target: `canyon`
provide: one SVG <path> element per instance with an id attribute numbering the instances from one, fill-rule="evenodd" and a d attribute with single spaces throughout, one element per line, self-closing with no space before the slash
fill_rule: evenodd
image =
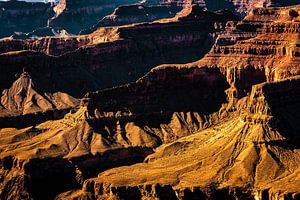
<path id="1" fill-rule="evenodd" d="M 94 91 L 103 88 L 115 86 L 136 80 L 143 75 L 153 67 L 163 63 L 183 63 L 193 61 L 198 59 L 208 52 L 214 42 L 214 33 L 220 31 L 227 21 L 238 19 L 234 15 L 229 12 L 225 11 L 214 13 L 203 11 L 199 6 L 195 6 L 187 11 L 183 17 L 175 18 L 170 21 L 145 23 L 112 27 L 106 27 L 100 28 L 90 34 L 76 37 L 48 37 L 35 40 L 19 40 L 5 39 L 0 41 L 0 68 L 4 73 L 0 73 L 0 90 L 7 88 L 15 79 L 14 75 L 25 67 L 34 80 L 39 83 L 39 87 L 42 91 L 53 93 L 59 91 L 67 93 L 75 97 L 81 97 L 88 91 Z M 53 81 L 50 85 L 46 80 L 45 76 Z M 219 26 L 214 25 L 219 22 Z M 42 68 L 40 63 L 44 63 Z"/>
<path id="2" fill-rule="evenodd" d="M 234 24 L 230 22 L 226 25 L 228 30 L 220 35 L 209 53 L 202 59 L 193 63 L 182 65 L 163 65 L 152 69 L 150 73 L 135 83 L 111 89 L 87 94 L 89 101 L 90 110 L 98 109 L 94 116 L 100 116 L 100 111 L 107 111 L 115 107 L 119 110 L 124 107 L 134 113 L 146 112 L 138 108 L 156 111 L 157 104 L 162 113 L 175 110 L 172 106 L 172 100 L 176 105 L 177 111 L 181 110 L 181 102 L 188 111 L 193 110 L 193 103 L 199 103 L 197 113 L 205 115 L 210 123 L 206 128 L 198 127 L 193 134 L 189 133 L 184 137 L 180 137 L 173 141 L 168 141 L 156 149 L 154 154 L 147 156 L 143 163 L 109 170 L 99 174 L 98 177 L 86 180 L 81 190 L 67 192 L 60 195 L 59 199 L 69 198 L 96 199 L 245 199 L 299 199 L 299 194 L 299 127 L 299 77 L 299 56 L 298 51 L 299 25 L 298 16 L 290 13 L 299 13 L 299 7 L 286 7 L 288 8 L 256 9 L 242 21 Z M 221 100 L 216 110 L 201 110 L 201 108 L 213 108 L 212 105 L 218 105 L 216 97 L 222 97 L 222 90 L 226 98 Z M 196 88 L 203 99 L 187 95 Z M 193 86 L 184 87 L 189 82 L 201 81 Z M 171 96 L 172 89 L 184 95 Z M 208 91 L 217 92 L 219 88 L 220 93 L 213 97 Z M 182 84 L 177 77 L 190 79 Z M 180 92 L 177 83 L 184 88 L 184 92 Z M 183 120 L 177 124 L 189 124 Z M 190 105 L 184 98 L 191 99 Z M 171 80 L 172 86 L 165 84 Z M 157 98 L 151 91 L 159 94 Z M 218 83 L 218 87 L 213 87 L 214 83 Z M 265 17 L 270 20 L 266 24 Z M 151 90 L 154 86 L 159 89 Z M 135 94 L 140 94 L 138 99 Z M 184 116 L 190 116 L 187 112 Z M 164 92 L 160 94 L 160 89 Z"/>
<path id="3" fill-rule="evenodd" d="M 6 38 L 0 40 L 0 88 L 2 92 L 0 106 L 0 199 L 203 199 L 219 200 L 224 199 L 287 200 L 300 198 L 299 104 L 300 100 L 300 4 L 295 1 L 228 1 L 213 5 L 206 1 L 154 1 L 146 0 L 140 5 L 123 5 L 87 26 L 81 35 L 68 35 L 21 40 Z M 59 23 L 59 18 L 67 17 L 69 11 L 78 6 L 91 15 L 99 8 L 92 3 L 77 2 L 70 4 L 65 0 L 54 6 L 55 17 L 51 23 Z M 232 10 L 218 10 L 218 6 Z M 281 4 L 287 7 L 273 7 Z M 134 18 L 129 12 L 136 13 Z"/>
<path id="4" fill-rule="evenodd" d="M 61 0 L 56 3 L 27 2 L 11 0 L 12 1 L 4 1 L 0 2 L 0 26 L 2 27 L 0 33 L 0 38 L 7 37 L 11 37 L 17 39 L 25 39 L 38 38 L 48 36 L 71 35 L 84 34 L 89 33 L 91 28 L 94 30 L 99 27 L 133 23 L 151 21 L 173 16 L 180 10 L 188 5 L 195 4 L 210 11 L 216 11 L 222 9 L 228 9 L 243 19 L 253 8 L 258 7 L 286 6 L 299 4 L 298 0 L 228 0 L 230 1 L 222 0 L 156 0 L 117 0 L 109 1 L 89 0 L 84 2 L 76 0 Z"/>

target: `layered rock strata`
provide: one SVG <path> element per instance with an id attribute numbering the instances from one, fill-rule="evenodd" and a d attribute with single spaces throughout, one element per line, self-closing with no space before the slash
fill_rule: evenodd
<path id="1" fill-rule="evenodd" d="M 21 1 L 1 1 L 0 4 L 0 38 L 7 37 L 12 35 L 16 32 L 29 32 L 39 27 L 43 27 L 47 25 L 47 20 L 53 16 L 54 12 L 50 4 L 38 3 L 32 3 Z"/>
<path id="2" fill-rule="evenodd" d="M 142 4 L 133 4 L 135 5 L 122 6 L 118 7 L 111 15 L 107 15 L 96 24 L 90 28 L 81 31 L 80 34 L 86 34 L 90 33 L 94 31 L 100 27 L 113 26 L 130 24 L 142 22 L 150 22 L 161 19 L 166 18 L 171 18 L 175 16 L 179 11 L 183 9 L 183 7 L 182 6 L 168 5 L 162 6 L 158 5 L 146 6 Z"/>
<path id="3" fill-rule="evenodd" d="M 211 13 L 203 10 L 199 7 L 193 7 L 186 16 L 169 22 L 164 22 L 146 23 L 117 27 L 101 28 L 89 35 L 74 37 L 44 38 L 37 40 L 29 41 L 7 40 L 1 41 L 0 67 L 6 76 L 1 78 L 1 87 L 7 87 L 12 80 L 14 74 L 18 72 L 23 66 L 27 66 L 28 71 L 36 77 L 42 90 L 49 91 L 62 91 L 77 97 L 79 97 L 88 91 L 109 87 L 136 80 L 154 66 L 163 63 L 172 63 L 176 62 L 181 63 L 198 59 L 206 53 L 210 48 L 214 41 L 213 33 L 217 32 L 222 30 L 222 24 L 229 20 L 236 19 L 231 13 L 225 12 Z M 47 81 L 45 77 L 52 80 L 51 84 Z M 215 23 L 221 25 L 215 27 Z"/>
<path id="4" fill-rule="evenodd" d="M 85 181 L 82 189 L 61 194 L 57 198 L 116 199 L 156 199 L 218 199 L 222 198 L 235 199 L 299 199 L 299 164 L 300 154 L 298 145 L 299 141 L 299 113 L 299 83 L 298 27 L 297 16 L 289 13 L 299 13 L 298 7 L 288 7 L 281 9 L 275 8 L 254 10 L 252 14 L 242 22 L 236 23 L 228 23 L 227 32 L 221 34 L 211 51 L 202 60 L 186 65 L 165 65 L 155 68 L 147 75 L 135 83 L 111 89 L 88 94 L 89 100 L 88 107 L 95 117 L 101 119 L 103 112 L 115 107 L 118 110 L 126 110 L 133 114 L 143 112 L 141 108 L 152 110 L 162 109 L 162 113 L 173 109 L 172 102 L 177 103 L 176 108 L 180 109 L 183 101 L 183 108 L 193 110 L 184 98 L 193 100 L 198 113 L 212 113 L 207 115 L 211 126 L 197 129 L 196 134 L 182 137 L 168 144 L 164 144 L 156 149 L 154 154 L 147 157 L 143 163 L 109 170 L 102 173 L 95 178 Z M 201 109 L 204 104 L 209 108 L 213 108 L 212 104 L 216 105 L 217 97 L 221 97 L 222 91 L 227 94 L 227 102 L 223 100 L 216 110 L 205 111 Z M 213 84 L 219 82 L 220 93 L 214 97 L 205 90 L 218 92 L 206 84 Z M 176 87 L 176 83 L 185 88 L 181 95 L 172 96 L 172 90 L 181 91 Z M 201 88 L 201 98 L 189 96 L 196 87 Z M 197 82 L 192 86 L 185 86 L 176 75 L 182 78 L 189 78 L 184 83 L 188 84 L 192 80 Z M 264 22 L 266 12 L 268 14 L 268 24 Z M 168 85 L 168 80 L 173 80 L 171 86 Z M 163 104 L 167 98 L 168 104 Z"/>
<path id="5" fill-rule="evenodd" d="M 136 198 L 141 199 L 145 198 L 170 199 L 218 199 L 222 198 L 235 199 L 299 199 L 299 164 L 300 154 L 298 146 L 299 138 L 299 127 L 297 122 L 300 118 L 296 111 L 299 107 L 299 77 L 275 83 L 265 83 L 253 86 L 250 95 L 238 101 L 238 108 L 229 115 L 231 116 L 219 124 L 190 136 L 181 138 L 172 143 L 163 145 L 156 149 L 155 153 L 147 157 L 144 163 L 110 170 L 102 173 L 96 178 L 85 181 L 82 191 L 65 193 L 60 195 L 61 200 L 66 197 L 73 198 L 84 197 L 88 199 L 100 199 L 115 198 L 128 199 Z"/>
<path id="6" fill-rule="evenodd" d="M 299 199 L 299 165 L 300 161 L 299 142 L 299 104 L 300 96 L 298 39 L 299 35 L 298 19 L 299 7 L 256 9 L 242 22 L 229 22 L 209 53 L 201 60 L 188 64 L 161 65 L 153 69 L 138 81 L 120 86 L 88 93 L 78 108 L 73 110 L 61 120 L 49 121 L 26 128 L 8 128 L 0 129 L 0 176 L 2 183 L 0 187 L 0 197 L 6 199 L 45 199 L 49 198 L 66 199 L 232 199 Z M 183 12 L 184 16 L 179 16 L 154 23 L 97 30 L 93 35 L 108 33 L 117 40 L 112 43 L 108 43 L 86 46 L 76 50 L 76 54 L 65 54 L 55 59 L 78 57 L 87 50 L 87 55 L 99 56 L 97 47 L 108 45 L 116 49 L 130 41 L 152 32 L 161 44 L 166 40 L 160 36 L 162 25 L 170 28 L 175 35 L 181 30 L 180 22 L 186 25 L 187 30 L 195 29 L 194 19 L 211 23 L 219 31 L 223 30 L 222 23 L 214 23 L 216 18 L 223 18 L 222 12 L 213 14 L 192 6 Z M 1 54 L 2 58 L 16 62 L 29 52 L 21 52 L 8 52 Z M 40 59 L 46 54 L 36 52 L 29 53 Z M 145 160 L 143 163 L 119 168 L 113 168 L 122 165 L 128 165 Z M 180 45 L 178 37 L 168 39 Z M 105 55 L 109 55 L 112 51 L 107 51 Z M 9 72 L 10 68 L 3 68 Z"/>
<path id="7" fill-rule="evenodd" d="M 81 30 L 89 28 L 95 24 L 100 20 L 107 15 L 111 14 L 116 8 L 122 5 L 128 5 L 140 2 L 137 0 L 115 0 L 111 1 L 107 0 L 102 1 L 96 0 L 81 1 L 77 0 L 61 0 L 54 8 L 55 13 L 54 17 L 50 19 L 48 25 L 52 27 L 60 27 L 73 34 L 78 34 Z"/>

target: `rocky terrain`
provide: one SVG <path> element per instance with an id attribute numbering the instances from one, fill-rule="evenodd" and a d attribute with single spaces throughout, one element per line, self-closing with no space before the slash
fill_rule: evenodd
<path id="1" fill-rule="evenodd" d="M 39 27 L 43 27 L 47 25 L 47 20 L 55 14 L 50 4 L 38 3 L 31 3 L 20 1 L 1 1 L 0 4 L 0 38 L 6 37 L 14 34 L 14 32 L 30 32 L 35 29 Z"/>
<path id="2" fill-rule="evenodd" d="M 299 4 L 298 0 L 220 0 L 131 0 L 116 0 L 110 1 L 106 0 L 102 1 L 96 0 L 81 1 L 75 0 L 61 0 L 56 3 L 36 3 L 11 0 L 13 1 L 4 1 L 0 2 L 0 25 L 2 28 L 0 32 L 0 38 L 7 37 L 12 37 L 16 39 L 29 39 L 50 36 L 54 36 L 65 35 L 70 36 L 76 34 L 85 34 L 104 26 L 122 25 L 139 22 L 153 21 L 155 20 L 173 16 L 179 11 L 189 5 L 194 4 L 210 11 L 216 11 L 222 9 L 228 9 L 243 19 L 253 8 L 260 7 L 285 6 Z"/>
<path id="3" fill-rule="evenodd" d="M 299 108 L 299 77 L 274 83 L 266 83 L 254 85 L 250 94 L 236 103 L 237 108 L 216 125 L 192 135 L 161 146 L 155 150 L 155 153 L 148 156 L 143 163 L 114 169 L 102 173 L 96 178 L 85 181 L 82 191 L 69 192 L 61 195 L 59 199 L 80 197 L 90 199 L 214 199 L 299 199 L 299 164 L 300 154 L 298 146 L 299 138 L 298 132 L 299 128 L 298 123 L 300 115 L 296 112 Z"/>
<path id="4" fill-rule="evenodd" d="M 14 74 L 18 73 L 24 66 L 31 75 L 39 84 L 39 88 L 43 91 L 52 93 L 58 91 L 65 92 L 75 97 L 81 97 L 88 91 L 94 91 L 103 88 L 110 87 L 133 81 L 139 78 L 155 66 L 164 63 L 181 63 L 190 62 L 198 59 L 208 52 L 214 42 L 214 33 L 221 31 L 225 26 L 226 21 L 238 19 L 232 13 L 225 11 L 214 13 L 202 10 L 201 7 L 195 6 L 189 9 L 184 15 L 170 20 L 121 26 L 100 28 L 88 35 L 72 37 L 48 37 L 35 40 L 30 40 L 22 41 L 18 40 L 6 39 L 0 41 L 0 70 L 6 73 L 0 73 L 0 90 L 7 88 L 14 80 Z M 46 77 L 52 80 L 51 84 L 44 78 Z"/>
<path id="5" fill-rule="evenodd" d="M 176 3 L 185 8 L 175 15 L 171 14 L 162 19 L 151 22 L 128 21 L 124 23 L 118 19 L 126 19 L 126 11 L 140 9 L 136 6 L 126 6 L 116 9 L 114 13 L 101 21 L 105 27 L 94 26 L 87 35 L 50 37 L 27 40 L 1 39 L 0 44 L 0 89 L 2 93 L 0 108 L 0 199 L 210 199 L 214 200 L 227 199 L 283 200 L 300 198 L 299 104 L 300 100 L 300 46 L 299 42 L 300 20 L 300 6 L 257 8 L 245 11 L 246 17 L 241 21 L 228 10 L 212 12 L 203 10 L 203 1 L 197 1 L 198 5 L 192 5 L 192 1 L 142 1 L 146 6 L 141 10 L 152 9 L 153 16 L 159 7 L 151 4 L 168 5 Z M 225 1 L 233 6 L 250 7 L 260 2 L 272 6 L 279 2 Z M 55 7 L 57 17 L 63 15 L 65 6 L 63 1 Z M 104 21 L 116 22 L 116 26 L 107 26 Z"/>
<path id="6" fill-rule="evenodd" d="M 296 0 L 143 0 L 145 1 L 141 1 L 146 5 L 152 5 L 156 4 L 163 5 L 174 4 L 184 6 L 191 4 L 196 4 L 211 11 L 216 11 L 222 9 L 226 9 L 230 10 L 236 14 L 243 18 L 255 8 L 258 7 L 266 7 L 285 6 L 296 5 L 300 3 Z"/>
<path id="7" fill-rule="evenodd" d="M 134 4 L 140 2 L 137 0 L 101 0 L 103 1 L 95 0 L 88 0 L 84 1 L 76 0 L 61 0 L 54 8 L 55 14 L 49 21 L 49 26 L 54 27 L 60 27 L 64 29 L 68 32 L 74 34 L 78 34 L 81 30 L 89 28 L 95 24 L 100 20 L 107 15 L 112 14 L 113 10 L 122 5 L 127 5 Z"/>
<path id="8" fill-rule="evenodd" d="M 116 9 L 111 15 L 107 15 L 96 24 L 90 28 L 85 30 L 81 30 L 80 34 L 87 34 L 91 33 L 96 30 L 100 27 L 115 26 L 130 24 L 142 22 L 150 22 L 164 18 L 170 18 L 175 16 L 178 12 L 182 10 L 183 6 L 172 5 L 174 4 L 159 6 L 161 5 L 156 5 L 146 6 L 142 4 L 135 4 L 133 5 L 121 6 Z"/>
<path id="9" fill-rule="evenodd" d="M 172 99 L 176 105 L 177 110 L 181 109 L 181 101 L 187 110 L 193 111 L 193 105 L 198 103 L 196 112 L 205 115 L 209 125 L 204 127 L 198 126 L 196 130 L 190 123 L 183 120 L 177 124 L 187 124 L 195 131 L 179 139 L 167 141 L 146 158 L 143 164 L 139 164 L 109 170 L 102 173 L 96 178 L 85 181 L 82 190 L 66 192 L 62 194 L 57 198 L 116 199 L 216 199 L 224 198 L 231 199 L 299 199 L 299 147 L 298 122 L 300 117 L 297 111 L 299 107 L 299 68 L 298 39 L 299 35 L 298 16 L 290 13 L 299 13 L 299 7 L 288 7 L 280 9 L 275 8 L 254 10 L 244 21 L 235 24 L 227 23 L 227 31 L 220 35 L 212 49 L 202 60 L 186 65 L 165 65 L 157 67 L 144 77 L 135 83 L 120 87 L 88 94 L 89 101 L 88 108 L 95 113 L 95 117 L 100 116 L 102 111 L 106 111 L 116 107 L 118 111 L 127 108 L 132 114 L 144 112 L 141 108 L 155 110 L 157 104 L 162 113 L 175 110 L 172 106 Z M 194 81 L 199 80 L 196 87 L 182 85 L 177 76 Z M 213 108 L 212 105 L 218 105 L 216 96 L 221 97 L 222 91 L 227 94 L 227 100 L 221 100 L 215 111 L 200 108 Z M 185 88 L 181 95 L 172 96 L 172 89 L 180 93 L 180 89 L 176 87 L 176 83 Z M 196 96 L 188 96 L 196 88 L 201 95 L 200 99 Z M 217 88 L 221 91 L 214 97 L 206 90 L 217 92 Z M 265 23 L 265 14 L 270 21 L 277 21 L 272 23 Z M 157 89 L 153 90 L 153 78 L 159 82 L 154 84 Z M 192 125 L 200 122 L 192 117 Z M 218 85 L 215 89 L 211 87 L 216 80 Z M 166 82 L 171 79 L 171 87 Z M 189 102 L 183 98 L 193 99 Z M 140 93 L 139 98 L 134 97 Z M 154 95 L 158 93 L 159 99 Z M 203 74 L 206 79 L 201 79 Z M 164 91 L 161 95 L 160 89 Z"/>

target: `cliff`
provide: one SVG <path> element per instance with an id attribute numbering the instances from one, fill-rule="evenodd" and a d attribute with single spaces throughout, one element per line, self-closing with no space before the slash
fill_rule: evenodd
<path id="1" fill-rule="evenodd" d="M 82 1 L 78 0 L 62 0 L 54 7 L 55 15 L 49 21 L 48 25 L 52 27 L 60 27 L 64 29 L 68 32 L 74 34 L 78 34 L 81 30 L 89 28 L 94 25 L 100 20 L 107 15 L 111 14 L 116 8 L 122 5 L 128 5 L 138 3 L 138 0 L 116 0 L 112 1 L 106 0 L 103 1 L 95 0 Z"/>
<path id="2" fill-rule="evenodd" d="M 299 6 L 279 8 L 256 8 L 244 20 L 237 22 L 235 17 L 229 11 L 209 12 L 198 6 L 187 5 L 184 10 L 172 18 L 152 22 L 121 26 L 100 28 L 90 34 L 76 37 L 51 37 L 32 41 L 2 40 L 0 58 L 1 80 L 4 86 L 11 85 L 11 75 L 20 71 L 20 67 L 26 65 L 34 78 L 38 80 L 39 90 L 35 88 L 27 73 L 23 74 L 4 95 L 0 108 L 10 108 L 19 112 L 48 108 L 63 99 L 59 98 L 50 98 L 40 91 L 66 91 L 80 95 L 86 91 L 126 83 L 122 85 L 87 93 L 78 107 L 73 109 L 61 119 L 45 118 L 37 120 L 42 115 L 24 115 L 18 123 L 10 121 L 6 122 L 11 128 L 0 128 L 0 197 L 4 199 L 196 199 L 299 199 L 299 165 L 300 161 L 299 140 L 299 102 L 300 98 L 299 57 Z M 200 59 L 189 64 L 166 64 L 151 68 L 156 64 Z M 134 82 L 130 82 L 146 71 L 150 71 Z M 26 116 L 25 125 L 19 126 Z"/>
<path id="3" fill-rule="evenodd" d="M 299 164 L 300 154 L 298 146 L 299 138 L 297 134 L 299 127 L 297 122 L 300 118 L 296 112 L 299 108 L 299 77 L 275 83 L 266 83 L 253 86 L 251 94 L 239 101 L 240 108 L 232 113 L 230 117 L 219 124 L 190 136 L 181 138 L 172 143 L 163 145 L 156 149 L 155 153 L 147 157 L 144 163 L 110 170 L 102 173 L 96 178 L 85 181 L 82 192 L 71 192 L 60 195 L 61 200 L 66 197 L 75 198 L 84 196 L 89 199 L 114 198 L 128 198 L 189 199 L 193 198 L 214 199 L 226 198 L 245 199 L 299 199 Z"/>
<path id="4" fill-rule="evenodd" d="M 22 1 L 0 1 L 0 28 L 1 26 L 0 33 L 0 38 L 7 37 L 12 35 L 16 32 L 29 32 L 39 27 L 45 27 L 49 18 L 51 18 L 54 14 L 53 10 L 50 4 L 38 3 L 30 3 Z"/>
<path id="5" fill-rule="evenodd" d="M 212 1 L 196 0 L 145 0 L 147 1 L 131 0 L 122 1 L 120 0 L 108 1 L 90 0 L 86 1 L 70 0 L 61 0 L 57 5 L 41 3 L 33 3 L 18 1 L 1 2 L 0 19 L 0 25 L 2 28 L 0 34 L 0 38 L 11 36 L 20 39 L 28 39 L 38 37 L 58 35 L 56 30 L 65 32 L 71 34 L 77 34 L 84 29 L 83 33 L 87 33 L 92 26 L 95 31 L 95 27 L 99 27 L 109 25 L 116 25 L 157 20 L 166 17 L 171 17 L 179 10 L 191 4 L 195 4 L 210 11 L 216 11 L 222 9 L 228 9 L 243 18 L 255 8 L 260 7 L 285 6 L 294 5 L 300 3 L 296 0 L 290 0 L 286 1 L 280 0 L 232 0 L 228 1 L 224 0 Z M 120 11 L 129 13 L 125 15 L 118 15 Z M 135 9 L 142 6 L 143 10 Z M 41 29 L 50 30 L 52 31 L 41 31 Z"/>
<path id="6" fill-rule="evenodd" d="M 258 8 L 268 7 L 297 5 L 299 2 L 296 0 L 285 0 L 287 1 L 279 0 L 216 0 L 218 1 L 210 0 L 146 0 L 142 2 L 146 5 L 155 5 L 153 4 L 168 5 L 173 4 L 180 5 L 184 6 L 192 4 L 196 4 L 211 11 L 215 11 L 223 9 L 227 9 L 230 10 L 236 14 L 237 14 L 242 18 L 243 18 L 249 14 L 254 8 Z"/>
<path id="7" fill-rule="evenodd" d="M 80 34 L 88 34 L 93 32 L 99 28 L 100 27 L 112 26 L 116 26 L 136 23 L 143 22 L 151 22 L 159 19 L 166 18 L 170 18 L 175 16 L 182 8 L 181 6 L 169 5 L 163 6 L 157 5 L 149 6 L 145 6 L 142 4 L 135 4 L 133 5 L 121 6 L 115 9 L 115 10 L 111 15 L 107 15 L 96 24 L 90 28 L 87 29 L 80 32 Z"/>
<path id="8" fill-rule="evenodd" d="M 135 83 L 87 94 L 87 108 L 94 118 L 102 119 L 106 112 L 123 111 L 131 116 L 160 111 L 160 115 L 181 110 L 184 116 L 188 111 L 194 111 L 207 120 L 206 126 L 192 126 L 200 122 L 194 119 L 190 121 L 176 120 L 168 127 L 193 127 L 193 132 L 185 132 L 181 128 L 177 133 L 186 133 L 182 135 L 175 135 L 176 140 L 162 140 L 163 144 L 159 147 L 140 164 L 108 170 L 91 179 L 85 181 L 81 190 L 71 191 L 58 195 L 58 199 L 70 198 L 103 199 L 196 199 L 200 197 L 204 199 L 299 199 L 299 138 L 298 134 L 299 128 L 299 86 L 298 30 L 298 25 L 294 13 L 291 19 L 289 13 L 299 12 L 297 7 L 269 8 L 259 12 L 253 11 L 256 16 L 250 24 L 249 18 L 237 23 L 231 22 L 227 24 L 226 32 L 222 33 L 209 53 L 202 59 L 193 63 L 182 65 L 164 65 L 156 67 Z M 264 13 L 275 13 L 282 12 L 282 16 L 277 14 L 267 18 L 275 21 L 264 22 Z M 161 137 L 151 126 L 149 130 Z M 150 123 L 145 120 L 143 126 Z M 167 135 L 172 135 L 171 130 Z"/>
<path id="9" fill-rule="evenodd" d="M 209 50 L 214 41 L 212 34 L 221 30 L 226 21 L 236 19 L 235 16 L 227 12 L 211 13 L 204 11 L 198 7 L 194 7 L 193 12 L 187 16 L 188 20 L 181 19 L 174 21 L 162 23 L 158 22 L 137 24 L 115 27 L 108 27 L 100 28 L 96 31 L 90 34 L 76 37 L 48 37 L 35 40 L 19 41 L 21 40 L 2 40 L 0 43 L 0 52 L 2 52 L 0 62 L 0 68 L 5 73 L 5 77 L 1 77 L 1 87 L 8 87 L 9 83 L 12 82 L 13 75 L 20 71 L 23 66 L 28 66 L 28 71 L 35 76 L 40 84 L 41 89 L 47 91 L 62 91 L 76 97 L 82 96 L 88 91 L 98 90 L 102 88 L 114 86 L 136 80 L 147 72 L 153 67 L 159 64 L 166 63 L 182 63 L 197 60 Z M 52 80 L 51 84 L 45 80 L 45 77 Z M 215 22 L 220 23 L 219 27 L 214 26 Z M 72 74 L 68 73 L 72 70 Z"/>
<path id="10" fill-rule="evenodd" d="M 207 55 L 202 59 L 194 63 L 183 66 L 186 67 L 205 67 L 209 66 L 213 68 L 218 67 L 226 77 L 228 82 L 232 87 L 237 89 L 234 97 L 240 97 L 245 95 L 249 92 L 253 84 L 269 81 L 269 82 L 283 80 L 289 77 L 295 76 L 299 74 L 299 68 L 297 63 L 299 63 L 298 43 L 299 31 L 299 22 L 297 22 L 297 16 L 291 16 L 292 11 L 299 12 L 299 7 L 295 6 L 280 9 L 276 8 L 262 9 L 254 9 L 252 13 L 242 21 L 237 23 L 227 23 L 227 31 L 219 35 L 215 44 Z"/>

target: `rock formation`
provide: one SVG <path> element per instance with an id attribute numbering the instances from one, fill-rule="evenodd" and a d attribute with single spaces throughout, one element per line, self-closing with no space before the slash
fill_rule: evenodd
<path id="1" fill-rule="evenodd" d="M 210 11 L 216 11 L 222 9 L 228 9 L 243 18 L 254 8 L 258 7 L 285 6 L 299 4 L 298 0 L 243 0 L 232 0 L 228 1 L 224 0 L 211 0 L 207 1 L 203 0 L 147 0 L 143 1 L 135 0 L 129 0 L 123 1 L 119 0 L 107 1 L 91 0 L 87 1 L 67 0 L 60 0 L 57 5 L 50 3 L 46 4 L 42 3 L 33 3 L 17 1 L 14 0 L 0 3 L 0 24 L 2 28 L 0 34 L 0 38 L 11 36 L 17 39 L 27 39 L 46 36 L 56 36 L 58 32 L 65 32 L 71 34 L 77 34 L 84 29 L 83 34 L 92 27 L 92 31 L 97 27 L 105 25 L 127 24 L 135 22 L 150 21 L 174 15 L 181 9 L 192 4 L 195 4 Z M 127 15 L 118 15 L 121 11 Z M 135 9 L 143 7 L 140 11 Z"/>
<path id="2" fill-rule="evenodd" d="M 200 58 L 209 51 L 214 41 L 213 33 L 221 31 L 227 21 L 237 19 L 234 15 L 228 12 L 211 13 L 203 10 L 195 5 L 186 16 L 179 19 L 168 22 L 158 22 L 137 24 L 113 27 L 108 27 L 100 28 L 91 34 L 73 37 L 48 37 L 35 40 L 19 41 L 21 40 L 0 40 L 0 68 L 5 74 L 0 75 L 1 89 L 7 88 L 12 79 L 14 74 L 20 71 L 23 66 L 28 66 L 27 70 L 36 77 L 40 88 L 47 91 L 62 91 L 77 97 L 81 97 L 88 91 L 98 90 L 102 88 L 114 86 L 136 80 L 147 72 L 153 67 L 159 64 L 166 63 L 180 63 L 189 62 Z M 52 80 L 51 84 L 45 80 L 45 76 Z M 215 26 L 216 22 L 220 26 Z"/>
<path id="3" fill-rule="evenodd" d="M 237 109 L 219 124 L 190 136 L 184 137 L 169 144 L 163 145 L 156 149 L 154 154 L 147 157 L 144 163 L 131 166 L 113 169 L 102 173 L 96 178 L 85 181 L 82 192 L 71 192 L 60 195 L 61 200 L 67 196 L 73 198 L 80 197 L 90 197 L 87 199 L 154 199 L 218 199 L 222 198 L 231 199 L 299 199 L 299 161 L 300 157 L 298 132 L 300 127 L 297 122 L 300 118 L 297 112 L 299 108 L 299 77 L 274 83 L 266 83 L 254 85 L 250 95 L 237 102 Z"/>
<path id="4" fill-rule="evenodd" d="M 12 35 L 16 32 L 29 32 L 39 27 L 43 27 L 47 25 L 47 20 L 53 16 L 54 14 L 53 10 L 50 4 L 38 3 L 32 3 L 21 1 L 17 1 L 1 1 L 0 4 L 0 38 L 7 37 Z"/>
<path id="5" fill-rule="evenodd" d="M 5 88 L 0 105 L 0 164 L 0 199 L 211 199 L 215 200 L 224 199 L 299 199 L 300 195 L 299 104 L 300 97 L 299 6 L 276 8 L 254 8 L 241 22 L 228 10 L 214 12 L 204 11 L 201 6 L 191 5 L 191 1 L 184 1 L 185 8 L 174 17 L 153 22 L 100 28 L 87 35 L 72 37 L 51 37 L 25 41 L 6 39 L 0 41 L 1 90 Z M 12 74 L 20 71 L 20 66 L 25 66 L 39 86 L 34 86 L 28 73 L 23 72 L 11 87 Z M 63 118 L 57 119 L 58 113 L 45 111 L 73 107 Z M 77 107 L 77 100 L 66 94 L 54 92 L 61 91 L 80 96 L 88 91 Z M 165 64 L 152 68 L 152 66 L 168 62 L 192 62 L 187 64 Z M 9 112 L 20 116 L 6 117 Z M 135 78 L 146 74 L 134 82 Z M 63 11 L 56 16 L 63 16 Z"/>
<path id="6" fill-rule="evenodd" d="M 174 4 L 184 6 L 194 4 L 196 4 L 211 11 L 216 11 L 222 9 L 226 9 L 230 10 L 238 15 L 243 18 L 255 8 L 260 7 L 286 6 L 299 4 L 300 3 L 296 0 L 244 0 L 145 0 L 142 2 L 146 5 L 151 5 L 156 4 L 165 5 Z"/>
<path id="7" fill-rule="evenodd" d="M 133 4 L 135 5 L 122 6 L 118 7 L 111 15 L 107 15 L 96 24 L 92 27 L 86 30 L 82 30 L 79 34 L 86 34 L 91 33 L 96 30 L 100 27 L 123 25 L 136 23 L 143 22 L 150 22 L 164 18 L 169 18 L 174 17 L 181 9 L 182 11 L 182 6 L 169 5 L 163 6 L 158 5 L 146 6 L 142 4 Z"/>
<path id="8" fill-rule="evenodd" d="M 203 128 L 199 127 L 194 133 L 176 140 L 162 141 L 166 143 L 156 149 L 154 154 L 148 156 L 143 163 L 109 170 L 102 173 L 95 178 L 85 181 L 82 190 L 66 192 L 58 196 L 59 199 L 69 198 L 106 199 L 156 199 L 218 199 L 223 198 L 234 199 L 299 199 L 299 161 L 300 157 L 298 132 L 300 128 L 298 124 L 300 117 L 297 111 L 299 107 L 299 57 L 297 45 L 299 33 L 297 18 L 299 7 L 289 7 L 281 9 L 274 8 L 254 10 L 246 19 L 238 23 L 228 23 L 227 32 L 221 34 L 213 48 L 202 60 L 186 65 L 163 65 L 153 69 L 149 74 L 135 83 L 111 89 L 88 94 L 89 100 L 88 109 L 92 111 L 96 108 L 95 117 L 101 116 L 101 111 L 106 111 L 112 108 L 121 109 L 128 109 L 132 115 L 143 112 L 141 108 L 154 111 L 160 107 L 162 113 L 172 110 L 172 102 L 177 104 L 176 108 L 181 109 L 181 102 L 187 110 L 194 110 L 185 98 L 192 99 L 198 109 L 197 113 L 204 114 L 211 124 Z M 227 101 L 222 100 L 217 112 L 210 110 L 201 110 L 201 105 L 208 105 L 203 108 L 213 108 L 211 104 L 216 105 L 216 96 L 221 97 L 222 91 L 227 94 Z M 210 87 L 216 83 L 220 83 L 215 87 L 220 89 L 220 93 L 214 97 L 208 91 L 218 92 Z M 189 96 L 196 87 L 201 94 L 201 98 Z M 184 97 L 177 95 L 172 97 L 172 90 L 180 92 Z M 196 81 L 194 87 L 184 85 L 190 82 Z M 177 76 L 188 79 L 183 84 Z M 185 92 L 176 87 L 177 83 L 183 87 Z M 265 16 L 270 21 L 265 24 Z M 165 100 L 164 94 L 171 99 Z M 169 79 L 172 86 L 167 85 Z M 159 91 L 164 91 L 161 95 Z"/>
<path id="9" fill-rule="evenodd" d="M 140 2 L 137 0 L 106 0 L 102 1 L 96 0 L 89 0 L 85 1 L 73 0 L 61 0 L 54 8 L 55 13 L 54 17 L 49 20 L 49 26 L 54 27 L 60 27 L 64 29 L 68 32 L 75 34 L 78 34 L 81 30 L 89 28 L 95 24 L 100 20 L 107 15 L 111 14 L 116 8 L 122 5 L 128 5 Z"/>
<path id="10" fill-rule="evenodd" d="M 27 72 L 23 72 L 18 79 L 14 82 L 10 88 L 5 90 L 2 92 L 1 103 L 0 116 L 3 117 L 7 115 L 9 116 L 31 114 L 31 113 L 44 112 L 50 110 L 59 109 L 63 109 L 75 107 L 79 103 L 76 99 L 65 93 L 60 92 L 54 93 L 46 93 L 42 94 L 37 91 L 30 76 Z"/>

